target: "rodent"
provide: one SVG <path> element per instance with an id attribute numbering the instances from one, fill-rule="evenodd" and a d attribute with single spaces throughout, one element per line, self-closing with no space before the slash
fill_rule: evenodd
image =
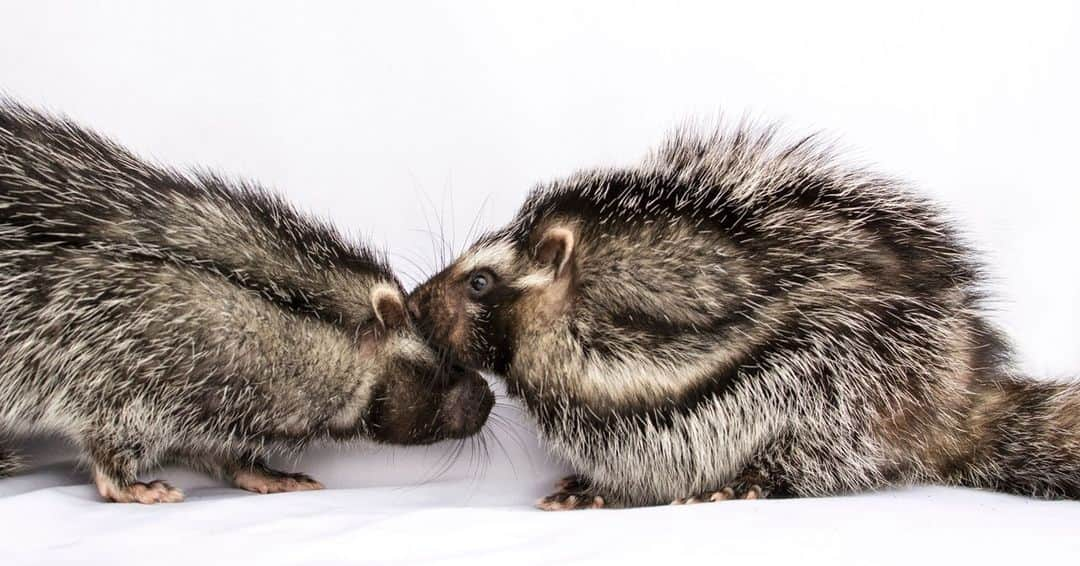
<path id="1" fill-rule="evenodd" d="M 820 496 L 923 483 L 976 487 L 1044 498 L 1080 498 L 1080 385 L 1029 379 L 1015 369 L 1007 342 L 986 318 L 984 275 L 977 257 L 942 210 L 901 181 L 847 163 L 813 136 L 783 142 L 777 128 L 742 125 L 711 130 L 682 129 L 637 166 L 587 170 L 534 189 L 510 223 L 484 236 L 447 267 L 413 292 L 408 305 L 435 343 L 469 365 L 498 373 L 527 409 L 551 452 L 564 459 L 576 472 L 537 504 L 544 509 L 654 505 L 744 498 Z"/>
<path id="2" fill-rule="evenodd" d="M 110 501 L 151 503 L 181 501 L 183 493 L 163 481 L 139 482 L 139 474 L 161 463 L 174 462 L 209 472 L 245 489 L 264 493 L 321 488 L 311 477 L 271 469 L 265 459 L 276 453 L 293 453 L 312 443 L 364 439 L 414 445 L 470 435 L 482 428 L 494 400 L 485 380 L 475 371 L 450 366 L 423 341 L 406 310 L 403 289 L 379 253 L 343 238 L 331 225 L 303 215 L 279 197 L 250 182 L 231 182 L 208 173 L 193 174 L 153 164 L 71 121 L 4 100 L 0 102 L 0 435 L 9 436 L 46 432 L 69 438 L 78 448 L 101 496 Z M 10 444 L 0 447 L 0 472 L 12 473 L 19 458 Z"/>

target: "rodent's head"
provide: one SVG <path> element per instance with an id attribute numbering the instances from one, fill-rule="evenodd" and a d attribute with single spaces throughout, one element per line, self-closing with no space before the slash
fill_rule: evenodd
<path id="1" fill-rule="evenodd" d="M 437 347 L 444 348 L 460 363 L 493 371 L 505 375 L 520 346 L 519 341 L 527 338 L 534 329 L 545 328 L 565 314 L 574 288 L 575 270 L 574 262 L 576 230 L 571 222 L 553 222 L 532 236 L 512 237 L 504 233 L 495 233 L 484 237 L 453 263 L 415 290 L 409 298 L 409 309 Z"/>
<path id="2" fill-rule="evenodd" d="M 397 444 L 426 444 L 442 440 L 468 437 L 480 431 L 494 403 L 494 396 L 485 380 L 475 371 L 451 364 L 446 356 L 439 356 L 420 336 L 406 309 L 404 298 L 400 291 L 388 285 L 377 285 L 371 293 L 371 301 L 375 319 L 360 340 L 360 347 L 366 359 L 373 360 L 374 385 L 365 397 L 346 404 L 331 420 L 331 429 L 336 436 L 348 437 L 364 429 L 376 441 Z"/>
<path id="3" fill-rule="evenodd" d="M 646 210 L 620 216 L 606 211 L 617 207 L 587 201 L 580 191 L 540 192 L 506 228 L 489 234 L 409 296 L 409 309 L 437 348 L 445 348 L 461 363 L 495 372 L 506 378 L 508 392 L 529 402 L 543 398 L 571 399 L 597 410 L 627 408 L 644 410 L 695 395 L 715 369 L 738 359 L 740 342 L 726 332 L 741 331 L 742 297 L 749 296 L 754 264 L 712 223 Z M 648 202 L 650 195 L 638 183 L 627 183 L 622 190 L 604 196 L 620 203 Z"/>

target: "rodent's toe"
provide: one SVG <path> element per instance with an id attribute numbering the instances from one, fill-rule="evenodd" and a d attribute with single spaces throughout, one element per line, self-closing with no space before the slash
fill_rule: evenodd
<path id="1" fill-rule="evenodd" d="M 155 480 L 148 483 L 137 482 L 126 486 L 114 486 L 103 491 L 103 496 L 111 502 L 151 504 L 162 503 L 176 503 L 184 500 L 184 495 L 182 491 L 161 480 Z"/>
<path id="2" fill-rule="evenodd" d="M 733 492 L 730 491 L 730 487 L 727 491 L 719 491 L 712 494 L 709 498 L 709 502 L 714 502 L 726 500 L 733 498 Z"/>
<path id="3" fill-rule="evenodd" d="M 285 479 L 285 483 L 283 491 L 302 491 L 317 490 L 325 488 L 322 484 L 307 476 L 303 476 L 299 477 L 290 477 Z"/>
<path id="4" fill-rule="evenodd" d="M 750 500 L 766 498 L 766 494 L 762 488 L 756 484 L 752 485 L 737 485 L 733 486 L 726 486 L 719 490 L 714 492 L 707 492 L 692 496 L 676 499 L 670 503 L 673 505 L 704 503 L 724 501 L 736 499 Z"/>
<path id="5" fill-rule="evenodd" d="M 303 491 L 314 490 L 320 490 L 325 488 L 325 486 L 310 476 L 300 473 L 292 474 L 289 476 L 295 483 L 297 487 L 297 490 Z"/>
<path id="6" fill-rule="evenodd" d="M 236 487 L 261 494 L 278 493 L 298 491 L 306 491 L 324 489 L 323 484 L 304 474 L 289 474 L 282 472 L 264 472 L 257 470 L 243 470 L 233 475 L 233 482 Z"/>
<path id="7" fill-rule="evenodd" d="M 603 508 L 605 504 L 604 498 L 598 495 L 580 494 L 573 494 L 564 492 L 560 492 L 540 499 L 536 503 L 536 507 L 545 511 L 560 511 L 584 509 L 596 509 Z"/>

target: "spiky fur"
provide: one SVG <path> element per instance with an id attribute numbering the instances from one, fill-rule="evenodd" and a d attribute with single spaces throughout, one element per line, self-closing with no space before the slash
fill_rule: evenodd
<path id="1" fill-rule="evenodd" d="M 172 459 L 228 478 L 259 472 L 264 479 L 283 479 L 261 463 L 270 452 L 293 452 L 313 441 L 366 437 L 388 442 L 419 443 L 466 433 L 483 423 L 491 393 L 475 372 L 449 371 L 419 337 L 406 316 L 401 287 L 382 259 L 368 248 L 347 242 L 330 226 L 301 215 L 281 199 L 249 183 L 231 183 L 210 174 L 191 175 L 148 163 L 121 147 L 66 120 L 0 100 L 0 434 L 51 432 L 75 440 L 106 498 L 125 500 L 141 470 Z M 0 474 L 15 464 L 14 452 L 0 448 Z M 138 494 L 161 486 L 145 484 Z"/>
<path id="2" fill-rule="evenodd" d="M 543 504 L 549 508 L 652 504 L 758 495 L 817 496 L 917 483 L 965 485 L 1049 498 L 1080 498 L 1080 386 L 1021 379 L 1010 366 L 1008 349 L 984 317 L 982 277 L 971 252 L 939 209 L 897 180 L 844 164 L 812 137 L 789 143 L 778 142 L 776 129 L 741 126 L 704 135 L 682 130 L 637 167 L 585 171 L 534 190 L 509 226 L 485 236 L 452 265 L 416 290 L 409 300 L 437 340 L 462 359 L 504 375 L 511 393 L 523 400 L 551 451 L 581 474 Z M 572 245 L 565 275 L 542 252 L 551 242 Z M 497 282 L 481 298 L 471 298 L 467 285 L 478 273 Z"/>

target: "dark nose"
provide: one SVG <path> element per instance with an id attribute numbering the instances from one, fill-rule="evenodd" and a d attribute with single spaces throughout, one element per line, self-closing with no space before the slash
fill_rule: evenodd
<path id="1" fill-rule="evenodd" d="M 457 383 L 452 386 L 446 397 L 444 408 L 445 419 L 443 425 L 445 433 L 449 438 L 464 438 L 475 434 L 481 430 L 486 421 L 495 401 L 494 395 L 483 378 L 475 371 L 455 368 Z"/>

